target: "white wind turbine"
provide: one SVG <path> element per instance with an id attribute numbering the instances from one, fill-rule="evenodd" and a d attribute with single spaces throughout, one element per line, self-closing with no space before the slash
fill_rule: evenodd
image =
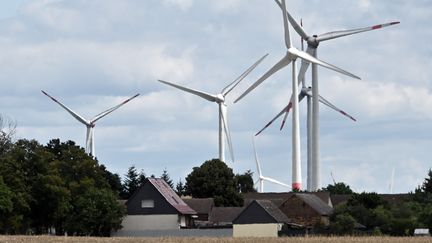
<path id="1" fill-rule="evenodd" d="M 306 96 L 307 98 L 307 156 L 307 190 L 311 192 L 312 181 L 313 175 L 312 171 L 311 154 L 312 150 L 311 145 L 312 138 L 311 137 L 311 125 L 312 121 L 311 117 L 312 113 L 310 103 L 312 96 L 312 87 L 303 87 L 298 97 L 300 103 Z M 267 128 L 276 120 L 285 113 L 287 116 L 292 106 L 291 102 L 285 107 L 269 122 L 258 132 L 254 135 L 257 136 L 261 133 Z M 338 112 L 352 120 L 356 122 L 356 119 L 344 111 L 338 108 L 322 96 L 319 96 L 319 101 L 323 104 Z M 281 130 L 285 123 L 285 119 L 284 119 L 280 128 Z"/>
<path id="2" fill-rule="evenodd" d="M 87 120 L 66 106 L 45 92 L 46 91 L 41 90 L 43 94 L 44 94 L 50 98 L 55 102 L 58 104 L 68 112 L 76 119 L 87 127 L 86 138 L 86 146 L 85 150 L 86 152 L 94 157 L 96 157 L 95 153 L 94 136 L 94 128 L 96 124 L 97 121 L 110 113 L 114 111 L 138 96 L 140 95 L 138 94 L 137 94 L 130 98 L 115 106 L 100 113 L 91 119 Z"/>
<path id="3" fill-rule="evenodd" d="M 225 147 L 224 140 L 225 142 L 224 133 L 226 136 L 226 138 L 230 152 L 231 158 L 234 162 L 234 157 L 232 145 L 227 119 L 227 106 L 225 103 L 225 96 L 230 92 L 251 72 L 268 54 L 266 54 L 245 71 L 245 72 L 236 79 L 222 90 L 219 94 L 214 95 L 204 92 L 192 89 L 162 80 L 157 80 L 163 83 L 193 94 L 198 96 L 209 101 L 218 103 L 219 109 L 219 159 L 225 162 Z"/>
<path id="4" fill-rule="evenodd" d="M 305 52 L 299 50 L 292 46 L 289 29 L 285 0 L 282 0 L 282 9 L 284 29 L 285 44 L 287 48 L 287 52 L 285 56 L 259 79 L 246 90 L 240 97 L 234 101 L 237 102 L 254 89 L 265 80 L 272 75 L 292 62 L 292 93 L 297 95 L 298 91 L 298 84 L 296 72 L 296 62 L 297 58 L 300 58 L 322 66 L 327 68 L 355 78 L 360 79 L 360 78 L 348 72 L 337 67 L 317 59 Z M 298 100 L 292 95 L 291 100 L 293 104 L 292 107 L 293 111 L 292 134 L 292 189 L 301 189 L 301 174 L 300 151 L 300 136 L 299 123 Z M 278 0 L 275 1 L 279 4 Z"/>
<path id="5" fill-rule="evenodd" d="M 312 63 L 312 104 L 311 133 L 312 141 L 311 146 L 312 150 L 311 155 L 312 163 L 312 174 L 313 172 L 311 190 L 316 192 L 320 187 L 320 173 L 319 150 L 319 97 L 318 74 L 317 64 Z M 307 53 L 317 58 L 317 49 L 320 43 L 321 42 L 355 34 L 378 29 L 401 23 L 399 22 L 393 22 L 361 28 L 347 30 L 335 31 L 317 35 L 308 35 L 304 30 L 286 10 L 287 17 L 289 21 L 298 34 L 307 42 Z M 305 73 L 309 66 L 310 62 L 307 60 L 302 60 L 302 64 L 300 69 L 298 78 L 299 82 L 304 81 Z M 284 12 L 285 10 L 282 3 L 279 0 L 275 0 Z"/>
<path id="6" fill-rule="evenodd" d="M 259 183 L 259 192 L 263 193 L 264 191 L 264 181 L 266 181 L 283 186 L 290 189 L 291 187 L 288 185 L 275 179 L 263 176 L 262 173 L 261 169 L 260 164 L 256 150 L 255 142 L 253 136 L 252 138 L 253 145 L 255 158 L 257 169 L 258 175 L 258 179 L 255 183 L 255 185 Z"/>

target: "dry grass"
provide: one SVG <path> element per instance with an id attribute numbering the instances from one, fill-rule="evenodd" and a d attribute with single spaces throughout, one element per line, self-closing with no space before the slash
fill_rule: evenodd
<path id="1" fill-rule="evenodd" d="M 78 242 L 86 242 L 90 243 L 97 242 L 108 242 L 112 243 L 129 242 L 159 242 L 163 243 L 178 242 L 191 243 L 206 242 L 213 243 L 226 242 L 233 243 L 278 242 L 283 242 L 318 243 L 338 243 L 342 242 L 357 243 L 379 243 L 383 242 L 394 243 L 403 243 L 407 242 L 420 243 L 432 242 L 432 237 L 403 237 L 333 237 L 295 237 L 273 238 L 220 238 L 198 237 L 173 237 L 151 238 L 129 238 L 125 237 L 111 238 L 83 237 L 68 237 L 46 236 L 0 236 L 0 242 L 57 242 L 61 243 Z"/>

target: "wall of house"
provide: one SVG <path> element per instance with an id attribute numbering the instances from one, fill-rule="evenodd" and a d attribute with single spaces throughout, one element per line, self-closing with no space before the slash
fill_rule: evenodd
<path id="1" fill-rule="evenodd" d="M 123 228 L 119 231 L 130 231 L 153 230 L 160 230 L 179 229 L 179 217 L 176 213 L 171 215 L 128 215 L 123 219 L 122 224 Z"/>
<path id="2" fill-rule="evenodd" d="M 292 197 L 284 202 L 279 208 L 292 222 L 298 224 L 306 226 L 313 226 L 320 223 L 324 223 L 320 214 L 319 214 L 311 207 L 299 198 L 297 197 Z"/>
<path id="3" fill-rule="evenodd" d="M 233 227 L 233 237 L 278 237 L 278 230 L 279 226 L 276 222 L 271 224 L 234 224 Z"/>

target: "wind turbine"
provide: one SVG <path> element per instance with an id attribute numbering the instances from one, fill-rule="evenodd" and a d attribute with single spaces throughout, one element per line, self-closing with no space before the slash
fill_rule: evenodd
<path id="1" fill-rule="evenodd" d="M 298 34 L 307 42 L 307 53 L 317 58 L 317 50 L 320 43 L 321 42 L 346 36 L 382 28 L 401 23 L 399 22 L 393 22 L 361 28 L 347 30 L 335 31 L 317 35 L 308 35 L 301 26 L 295 20 L 284 7 L 283 1 L 275 0 L 282 10 L 286 12 L 289 21 Z M 312 142 L 311 146 L 312 148 L 312 168 L 313 174 L 312 187 L 312 191 L 315 191 L 320 188 L 320 173 L 319 150 L 319 97 L 318 74 L 317 65 L 312 62 L 312 91 L 313 95 L 312 102 L 312 126 L 311 130 Z M 310 61 L 302 59 L 302 62 L 298 78 L 299 82 L 304 80 L 305 73 L 309 67 Z"/>
<path id="2" fill-rule="evenodd" d="M 117 105 L 98 114 L 91 119 L 87 120 L 69 108 L 47 93 L 45 91 L 41 90 L 41 92 L 50 98 L 55 102 L 58 104 L 68 112 L 76 119 L 87 127 L 86 140 L 86 145 L 85 152 L 93 156 L 94 157 L 96 157 L 95 153 L 94 136 L 94 128 L 96 124 L 97 121 L 107 115 L 114 111 L 138 96 L 140 95 L 138 94 L 137 94 L 130 98 Z"/>
<path id="3" fill-rule="evenodd" d="M 255 142 L 253 136 L 252 139 L 253 145 L 255 158 L 257 169 L 258 175 L 258 179 L 255 183 L 255 185 L 259 183 L 259 192 L 263 193 L 264 191 L 264 181 L 266 181 L 283 186 L 288 188 L 292 188 L 290 186 L 284 183 L 279 181 L 272 178 L 266 177 L 262 175 L 260 164 L 256 150 Z"/>
<path id="4" fill-rule="evenodd" d="M 287 52 L 285 56 L 260 78 L 245 91 L 241 96 L 236 99 L 234 104 L 254 89 L 269 77 L 289 64 L 292 63 L 292 92 L 293 94 L 291 98 L 293 112 L 292 133 L 292 188 L 301 190 L 301 174 L 300 151 L 300 136 L 299 123 L 298 100 L 293 95 L 298 93 L 298 82 L 296 72 L 296 60 L 299 58 L 312 62 L 327 68 L 355 78 L 360 79 L 360 78 L 348 72 L 337 67 L 317 59 L 305 52 L 299 50 L 292 46 L 289 29 L 285 0 L 282 0 L 282 11 L 284 27 L 284 35 Z M 279 4 L 278 0 L 275 1 Z"/>
<path id="5" fill-rule="evenodd" d="M 267 53 L 250 67 L 242 74 L 236 79 L 222 90 L 219 94 L 214 95 L 204 92 L 182 86 L 169 82 L 161 80 L 157 80 L 163 83 L 174 87 L 184 91 L 198 96 L 211 102 L 216 102 L 219 107 L 219 159 L 225 162 L 225 154 L 224 133 L 226 136 L 226 138 L 230 152 L 231 158 L 234 162 L 234 157 L 231 139 L 227 121 L 227 106 L 225 103 L 225 99 L 226 95 L 230 92 L 268 55 Z"/>
<path id="6" fill-rule="evenodd" d="M 312 142 L 311 133 L 311 125 L 312 121 L 311 116 L 311 108 L 310 101 L 312 97 L 312 87 L 303 87 L 298 97 L 300 103 L 306 96 L 307 98 L 307 156 L 307 190 L 312 192 L 312 180 L 313 176 L 312 167 L 311 155 L 312 151 L 311 140 Z M 258 132 L 254 135 L 257 136 L 261 133 L 267 128 L 276 120 L 285 113 L 285 117 L 280 128 L 281 130 L 285 124 L 285 120 L 292 106 L 291 102 L 286 106 L 269 122 Z M 340 109 L 334 105 L 329 101 L 323 97 L 319 95 L 319 102 L 320 102 L 350 119 L 356 122 L 356 119 L 344 111 Z"/>

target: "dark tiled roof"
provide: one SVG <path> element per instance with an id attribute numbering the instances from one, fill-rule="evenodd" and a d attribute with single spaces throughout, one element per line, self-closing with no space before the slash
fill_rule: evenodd
<path id="1" fill-rule="evenodd" d="M 244 208 L 242 207 L 213 207 L 210 214 L 209 219 L 210 222 L 215 223 L 232 223 L 232 222 L 241 212 Z"/>
<path id="2" fill-rule="evenodd" d="M 214 202 L 213 198 L 186 198 L 188 199 L 183 199 L 184 202 L 199 214 L 210 214 L 211 211 L 214 206 Z"/>
<path id="3" fill-rule="evenodd" d="M 167 201 L 167 202 L 175 208 L 179 213 L 184 214 L 196 214 L 196 212 L 185 203 L 173 190 L 163 179 L 159 178 L 147 178 L 147 179 L 159 192 Z"/>
<path id="4" fill-rule="evenodd" d="M 244 199 L 244 205 L 246 206 L 255 200 L 268 200 L 278 207 L 292 195 L 292 193 L 245 193 L 244 195 L 243 193 Z"/>
<path id="5" fill-rule="evenodd" d="M 289 223 L 290 221 L 284 213 L 275 205 L 270 201 L 268 200 L 256 200 L 253 202 L 255 202 L 263 208 L 271 217 L 275 219 L 276 222 L 281 223 Z"/>
<path id="6" fill-rule="evenodd" d="M 315 211 L 321 215 L 329 215 L 331 214 L 333 210 L 328 204 L 323 201 L 317 196 L 313 194 L 295 193 L 294 197 L 295 196 L 299 198 L 304 202 L 314 209 Z"/>

